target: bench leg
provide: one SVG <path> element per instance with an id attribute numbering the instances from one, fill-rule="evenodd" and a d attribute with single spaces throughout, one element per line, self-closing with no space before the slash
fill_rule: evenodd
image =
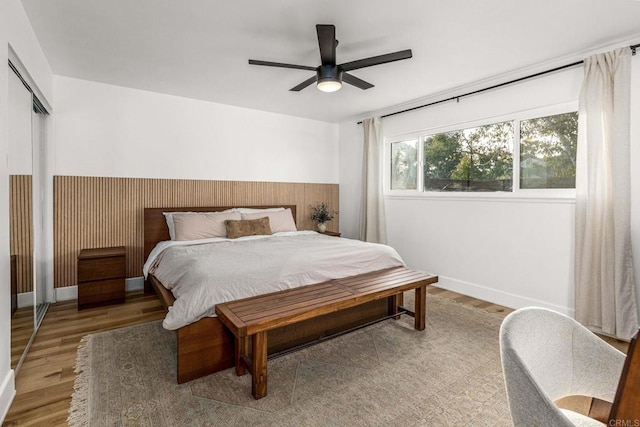
<path id="1" fill-rule="evenodd" d="M 414 328 L 417 330 L 421 331 L 425 329 L 426 325 L 426 285 L 419 287 L 415 289 L 415 305 Z"/>
<path id="2" fill-rule="evenodd" d="M 246 374 L 247 372 L 243 356 L 248 358 L 248 339 L 245 335 L 245 337 L 235 337 L 235 371 L 236 375 L 241 376 Z"/>
<path id="3" fill-rule="evenodd" d="M 259 332 L 252 336 L 252 349 L 253 353 L 252 358 L 252 394 L 255 399 L 259 399 L 267 395 L 267 332 Z"/>
<path id="4" fill-rule="evenodd" d="M 400 318 L 399 312 L 398 308 L 403 305 L 403 293 L 400 293 L 389 297 L 388 302 L 388 315 L 390 316 L 396 314 L 397 314 L 394 319 L 397 320 Z"/>

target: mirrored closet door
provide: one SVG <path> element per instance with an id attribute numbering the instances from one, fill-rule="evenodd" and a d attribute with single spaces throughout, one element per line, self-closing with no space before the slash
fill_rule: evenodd
<path id="1" fill-rule="evenodd" d="M 42 191 L 40 167 L 44 143 L 43 132 L 46 112 L 32 92 L 28 84 L 21 79 L 20 74 L 10 63 L 8 101 L 9 99 L 8 126 L 9 145 L 8 150 L 10 245 L 11 283 L 11 367 L 17 371 L 35 334 L 38 325 L 46 311 L 44 273 L 41 254 L 42 246 L 40 242 L 43 236 Z"/>

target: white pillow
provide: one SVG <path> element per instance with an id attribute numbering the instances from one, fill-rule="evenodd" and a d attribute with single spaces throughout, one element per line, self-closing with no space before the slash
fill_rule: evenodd
<path id="1" fill-rule="evenodd" d="M 230 211 L 237 212 L 248 214 L 255 213 L 274 212 L 283 211 L 286 209 L 283 207 L 278 207 L 276 208 L 266 208 L 262 209 L 258 208 L 234 208 Z"/>
<path id="2" fill-rule="evenodd" d="M 163 212 L 167 226 L 169 231 L 170 239 L 175 241 L 175 227 L 173 217 L 174 214 L 197 214 L 216 213 L 216 212 L 193 212 L 189 211 L 187 212 Z M 235 212 L 234 209 L 228 209 L 223 211 L 217 212 L 217 213 L 222 213 Z"/>
<path id="3" fill-rule="evenodd" d="M 294 219 L 293 218 L 291 209 L 287 208 L 282 210 L 262 212 L 250 213 L 241 213 L 242 220 L 251 220 L 268 217 L 272 233 L 291 231 L 297 231 Z"/>
<path id="4" fill-rule="evenodd" d="M 216 212 L 212 213 L 200 213 L 196 214 L 190 213 L 183 214 L 179 213 L 174 213 L 172 217 L 174 224 L 175 235 L 173 240 L 180 241 L 185 241 L 203 239 L 218 237 L 227 237 L 227 233 L 225 221 L 230 220 L 241 220 L 241 214 L 237 212 Z"/>

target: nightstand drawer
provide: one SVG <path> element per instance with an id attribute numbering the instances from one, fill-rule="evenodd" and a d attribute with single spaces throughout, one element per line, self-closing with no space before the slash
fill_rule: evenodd
<path id="1" fill-rule="evenodd" d="M 125 303 L 125 278 L 78 283 L 78 308 L 82 309 L 112 304 Z"/>
<path id="2" fill-rule="evenodd" d="M 126 274 L 126 260 L 125 256 L 116 256 L 112 257 L 78 259 L 78 282 L 85 282 L 97 280 L 102 280 L 116 278 L 124 278 Z"/>

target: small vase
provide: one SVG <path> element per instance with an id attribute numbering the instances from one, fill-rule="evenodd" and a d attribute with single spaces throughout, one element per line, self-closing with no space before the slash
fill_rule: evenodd
<path id="1" fill-rule="evenodd" d="M 318 222 L 317 227 L 319 231 L 319 232 L 324 233 L 326 230 L 326 224 L 324 223 L 319 223 Z"/>

